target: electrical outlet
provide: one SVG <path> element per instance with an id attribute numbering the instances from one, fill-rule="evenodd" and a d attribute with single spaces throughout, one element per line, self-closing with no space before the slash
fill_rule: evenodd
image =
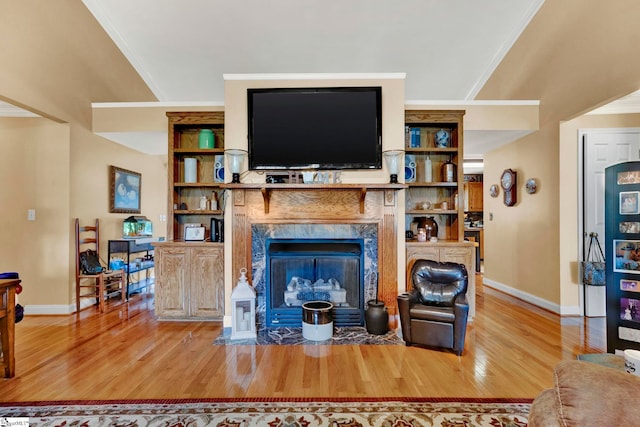
<path id="1" fill-rule="evenodd" d="M 35 209 L 28 209 L 28 213 L 27 218 L 29 221 L 35 221 L 36 219 L 36 213 Z"/>

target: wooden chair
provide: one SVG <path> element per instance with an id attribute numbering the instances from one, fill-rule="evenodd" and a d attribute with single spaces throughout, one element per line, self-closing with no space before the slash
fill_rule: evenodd
<path id="1" fill-rule="evenodd" d="M 75 221 L 76 253 L 76 311 L 80 312 L 80 302 L 81 298 L 95 298 L 101 313 L 104 312 L 106 298 L 114 295 L 119 291 L 123 304 L 126 299 L 126 290 L 123 270 L 105 271 L 101 273 L 93 275 L 83 274 L 80 264 L 80 253 L 86 250 L 94 250 L 99 255 L 99 220 L 95 219 L 95 225 L 91 226 L 80 226 L 78 217 Z M 93 289 L 91 293 L 85 293 L 86 288 Z"/>

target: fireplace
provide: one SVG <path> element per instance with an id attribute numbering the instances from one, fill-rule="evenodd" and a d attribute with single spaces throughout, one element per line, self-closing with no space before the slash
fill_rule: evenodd
<path id="1" fill-rule="evenodd" d="M 330 279 L 335 279 L 340 285 L 341 290 L 347 284 L 359 283 L 356 290 L 342 291 L 349 307 L 340 307 L 340 321 L 334 320 L 335 324 L 363 324 L 365 302 L 376 297 L 378 272 L 378 228 L 376 224 L 367 223 L 353 224 L 303 224 L 281 223 L 277 224 L 251 224 L 252 282 L 257 294 L 257 307 L 256 311 L 259 327 L 289 326 L 294 325 L 301 326 L 302 308 L 295 306 L 303 300 L 293 301 L 286 307 L 284 292 L 297 292 L 296 283 L 290 283 L 295 276 L 301 287 L 308 281 L 316 282 L 321 279 L 328 283 Z M 271 277 L 276 274 L 280 289 L 272 296 Z M 345 269 L 353 272 L 358 271 L 358 278 L 345 280 Z M 298 252 L 293 261 L 287 259 L 287 252 Z M 339 258 L 358 258 L 356 267 L 353 260 L 338 261 Z M 315 265 L 312 275 L 302 268 L 311 269 Z M 329 286 L 325 285 L 317 291 L 324 292 Z M 315 274 L 319 265 L 320 271 L 320 278 Z M 341 270 L 335 274 L 331 272 L 338 269 L 337 264 Z M 320 263 L 316 258 L 322 254 Z M 286 289 L 291 284 L 293 291 Z"/>
<path id="2" fill-rule="evenodd" d="M 266 240 L 270 239 L 363 239 L 364 265 L 364 302 L 377 297 L 386 303 L 391 317 L 395 316 L 395 302 L 399 291 L 397 263 L 398 254 L 397 213 L 396 193 L 401 187 L 388 184 L 332 184 L 321 186 L 298 184 L 263 184 L 227 184 L 232 190 L 232 202 L 233 210 L 230 235 L 232 250 L 231 262 L 233 272 L 250 266 L 248 278 L 256 292 L 256 319 L 259 328 L 266 327 L 266 281 Z M 231 292 L 233 283 L 226 281 L 227 291 Z"/>
<path id="3" fill-rule="evenodd" d="M 309 301 L 330 301 L 334 306 L 333 319 L 335 326 L 362 326 L 364 322 L 364 239 L 274 239 L 268 238 L 265 243 L 266 269 L 265 273 L 266 313 L 266 327 L 285 326 L 302 326 L 302 304 Z"/>

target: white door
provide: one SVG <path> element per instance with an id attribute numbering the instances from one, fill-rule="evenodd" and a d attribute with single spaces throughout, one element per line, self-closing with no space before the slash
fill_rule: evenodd
<path id="1" fill-rule="evenodd" d="M 636 160 L 640 159 L 640 129 L 595 129 L 581 131 L 583 146 L 583 217 L 582 221 L 583 227 L 582 255 L 584 259 L 587 253 L 589 236 L 590 232 L 596 232 L 604 251 L 604 239 L 605 225 L 604 220 L 605 168 L 618 163 Z M 605 291 L 604 287 L 589 286 L 584 300 L 585 304 L 584 311 L 586 316 L 605 316 Z"/>

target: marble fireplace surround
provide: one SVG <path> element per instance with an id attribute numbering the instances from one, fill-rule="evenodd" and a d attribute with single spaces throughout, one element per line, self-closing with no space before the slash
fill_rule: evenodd
<path id="1" fill-rule="evenodd" d="M 378 259 L 377 242 L 377 225 L 372 223 L 350 224 L 274 224 L 252 224 L 252 283 L 257 293 L 257 306 L 256 310 L 259 326 L 269 323 L 265 318 L 267 301 L 266 296 L 267 291 L 266 262 L 266 242 L 268 238 L 279 239 L 296 239 L 303 243 L 305 239 L 331 239 L 331 241 L 339 241 L 345 239 L 363 239 L 364 258 L 363 302 L 376 298 L 376 289 L 378 269 L 377 264 Z"/>
<path id="2" fill-rule="evenodd" d="M 395 326 L 396 300 L 398 293 L 398 274 L 397 191 L 405 187 L 400 185 L 388 184 L 226 184 L 232 191 L 232 268 L 234 272 L 249 266 L 250 282 L 255 285 L 258 296 L 257 314 L 259 323 L 264 312 L 264 238 L 269 237 L 312 237 L 365 238 L 365 266 L 365 298 L 375 297 L 375 286 L 366 285 L 371 274 L 377 272 L 378 298 L 385 302 L 390 315 L 391 326 Z"/>

